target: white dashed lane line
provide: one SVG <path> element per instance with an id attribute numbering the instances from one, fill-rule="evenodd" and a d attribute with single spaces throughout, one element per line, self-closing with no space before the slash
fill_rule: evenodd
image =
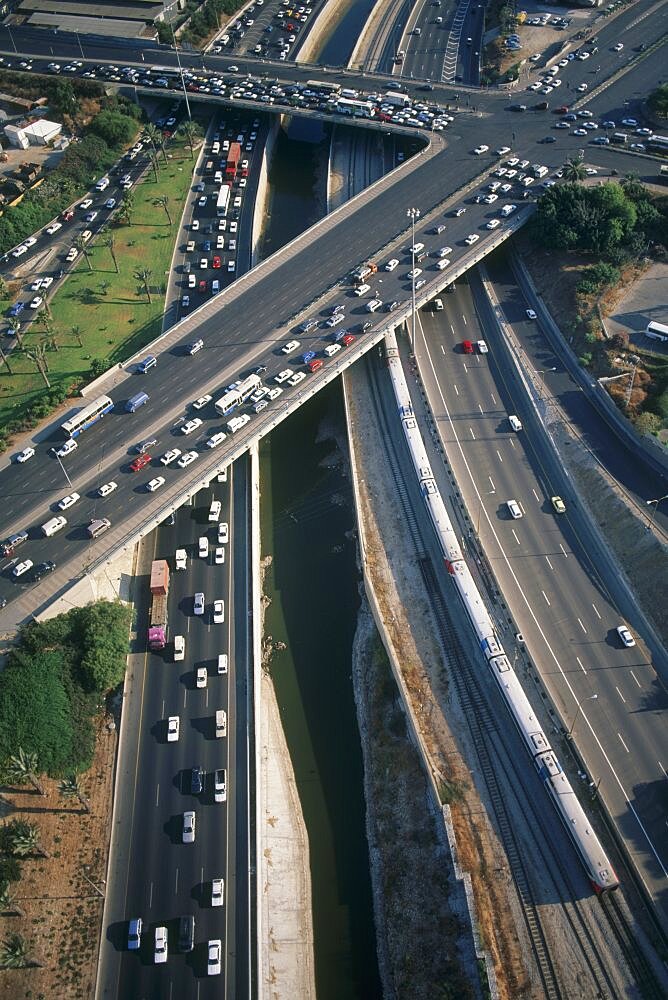
<path id="1" fill-rule="evenodd" d="M 586 676 L 587 672 L 579 657 L 580 656 L 576 656 L 576 659 L 582 671 Z"/>
<path id="2" fill-rule="evenodd" d="M 551 570 L 554 570 L 554 568 L 548 556 L 546 555 L 545 554 L 545 559 L 549 566 Z"/>
<path id="3" fill-rule="evenodd" d="M 551 606 L 548 598 L 544 591 L 545 590 L 541 590 L 541 593 L 544 599 L 548 606 Z"/>
<path id="4" fill-rule="evenodd" d="M 622 737 L 620 733 L 617 733 L 619 739 L 626 752 L 628 753 L 630 752 Z"/>
<path id="5" fill-rule="evenodd" d="M 560 548 L 565 558 L 568 558 L 568 555 L 565 550 L 563 546 L 564 545 L 560 543 Z"/>
<path id="6" fill-rule="evenodd" d="M 519 545 L 521 544 L 519 539 L 516 533 L 514 528 L 511 529 L 517 543 Z"/>
<path id="7" fill-rule="evenodd" d="M 620 690 L 618 686 L 615 685 L 615 689 L 623 703 L 626 704 L 626 700 Z"/>
<path id="8" fill-rule="evenodd" d="M 630 674 L 635 682 L 637 684 L 638 688 L 642 689 L 642 686 L 636 677 L 633 671 L 629 670 Z"/>
<path id="9" fill-rule="evenodd" d="M 580 618 L 577 618 L 577 620 L 584 633 L 587 634 L 587 631 L 583 623 Z"/>
<path id="10" fill-rule="evenodd" d="M 595 604 L 592 603 L 592 606 L 599 620 L 602 620 L 602 618 Z"/>

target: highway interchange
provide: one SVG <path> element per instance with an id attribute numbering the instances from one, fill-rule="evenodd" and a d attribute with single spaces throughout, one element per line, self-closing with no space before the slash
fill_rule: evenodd
<path id="1" fill-rule="evenodd" d="M 216 392 L 255 364 L 266 364 L 268 384 L 278 370 L 296 365 L 279 351 L 301 320 L 314 315 L 323 323 L 329 306 L 342 301 L 346 306 L 346 325 L 354 328 L 369 317 L 348 286 L 326 293 L 331 284 L 343 278 L 355 265 L 382 250 L 382 261 L 397 256 L 403 266 L 382 276 L 383 301 L 409 299 L 406 208 L 418 204 L 428 229 L 443 220 L 447 231 L 429 241 L 429 250 L 445 244 L 453 248 L 453 265 L 467 252 L 462 240 L 471 232 L 483 233 L 488 220 L 498 216 L 498 206 L 474 205 L 457 193 L 481 172 L 497 164 L 495 156 L 472 157 L 473 146 L 484 140 L 492 150 L 508 143 L 517 155 L 555 167 L 581 148 L 579 138 L 568 135 L 549 146 L 534 145 L 552 124 L 549 114 L 531 113 L 517 117 L 508 108 L 517 98 L 492 93 L 479 99 L 486 104 L 482 115 L 461 114 L 442 140 L 433 136 L 430 155 L 423 154 L 306 235 L 248 276 L 173 330 L 160 347 L 159 364 L 148 376 L 115 373 L 109 387 L 113 399 L 123 402 L 139 385 L 151 393 L 151 404 L 131 416 L 116 412 L 84 436 L 80 448 L 65 463 L 70 480 L 83 496 L 65 536 L 28 545 L 39 550 L 39 558 L 59 558 L 59 572 L 36 588 L 2 584 L 3 593 L 19 592 L 17 603 L 19 617 L 68 584 L 82 562 L 95 561 L 121 543 L 125 534 L 166 515 L 188 491 L 189 475 L 168 468 L 168 487 L 156 496 L 145 493 L 145 478 L 126 471 L 134 442 L 156 436 L 160 442 L 155 455 L 184 440 L 179 429 L 192 400 L 204 392 Z M 495 499 L 479 504 L 490 533 L 482 538 L 493 547 L 500 536 L 498 556 L 489 555 L 501 580 L 527 599 L 525 584 L 520 587 L 511 570 L 516 554 L 507 560 L 501 554 L 510 544 L 531 552 L 531 588 L 526 607 L 543 601 L 548 607 L 552 587 L 568 594 L 568 587 L 556 587 L 555 579 L 569 554 L 583 551 L 568 513 L 560 569 L 549 565 L 556 543 L 545 552 L 545 520 L 556 520 L 543 506 L 550 478 L 529 451 L 517 462 L 515 439 L 505 431 L 499 436 L 499 416 L 494 387 L 507 370 L 500 358 L 475 356 L 474 366 L 452 353 L 465 314 L 474 325 L 470 304 L 457 295 L 445 298 L 446 308 L 435 328 L 444 350 L 432 355 L 436 383 L 445 397 L 453 424 L 467 415 L 475 443 L 477 476 L 490 479 L 499 496 L 519 494 L 536 500 L 525 506 L 525 518 L 515 526 L 495 515 Z M 563 616 L 552 622 L 551 644 L 576 649 L 584 640 L 588 655 L 575 654 L 579 666 L 568 666 L 584 687 L 577 689 L 577 701 L 558 695 L 567 717 L 582 699 L 598 697 L 582 714 L 586 730 L 605 727 L 627 734 L 626 727 L 633 723 L 634 760 L 626 760 L 621 782 L 629 789 L 648 781 L 647 770 L 636 780 L 637 757 L 656 763 L 653 747 L 662 745 L 659 714 L 635 713 L 643 705 L 643 690 L 654 683 L 648 663 L 638 660 L 638 652 L 615 649 L 607 634 L 617 616 L 593 579 L 584 583 L 579 575 L 579 588 L 568 595 L 567 622 L 568 636 L 565 640 Z M 50 441 L 39 446 L 38 458 L 23 466 L 13 465 L 3 471 L 0 493 L 12 519 L 5 518 L 2 533 L 47 519 L 49 506 L 70 490 L 66 482 L 54 489 L 59 471 L 45 451 Z M 638 101 L 657 77 L 661 50 L 638 64 L 589 104 L 601 117 L 629 115 L 635 109 L 627 101 Z M 194 852 L 170 839 L 169 862 L 180 874 L 168 907 L 173 914 L 190 893 L 201 902 L 209 874 L 196 869 L 203 830 L 200 826 Z M 177 815 L 183 794 L 174 785 L 174 773 L 193 764 L 166 752 L 155 772 L 141 777 L 147 784 L 133 796 L 137 817 L 155 823 L 148 806 L 158 789 L 170 788 L 171 811 Z M 225 423 L 208 408 L 204 432 L 195 441 L 203 471 L 196 465 L 197 476 L 214 477 L 215 470 L 240 443 L 231 437 L 212 455 L 202 448 L 203 441 Z M 163 688 L 151 689 L 146 722 L 137 726 L 138 740 L 154 738 L 169 713 Z M 181 582 L 175 577 L 180 611 L 192 625 L 187 602 L 195 589 L 207 590 L 212 570 L 194 564 Z M 103 512 L 115 526 L 98 544 L 85 542 L 81 525 Z M 299 396 L 300 387 L 281 396 L 280 405 L 251 420 L 249 435 L 240 436 L 242 443 L 271 426 L 287 398 Z M 214 627 L 207 625 L 189 649 L 198 659 L 211 660 L 215 654 Z M 142 910 L 146 885 L 129 890 L 118 912 L 119 922 Z M 436 272 L 430 260 L 423 302 L 449 281 L 449 271 Z M 620 154 L 588 147 L 585 161 L 604 167 L 619 164 Z M 390 318 L 385 313 L 371 316 L 375 329 L 357 337 L 357 343 L 375 340 Z M 119 490 L 104 502 L 93 496 L 100 483 L 120 476 Z M 201 763 L 209 773 L 218 755 L 216 743 L 203 738 Z M 323 349 L 326 331 L 322 328 L 305 335 L 297 334 L 303 346 Z M 641 865 L 658 887 L 665 879 L 665 868 L 656 870 L 656 859 L 643 857 Z M 526 637 L 538 642 L 535 616 L 527 609 L 526 623 L 518 616 Z M 461 398 L 453 389 L 452 361 L 464 363 Z M 484 492 L 480 480 L 467 488 L 465 465 L 461 468 L 460 484 L 465 496 Z M 169 555 L 169 527 L 159 530 L 155 551 Z M 185 353 L 184 345 L 201 336 L 207 348 L 192 358 Z M 117 974 L 132 977 L 136 956 L 123 955 Z M 644 24 L 626 31 L 627 48 L 644 38 Z M 589 75 L 586 65 L 572 65 L 572 88 Z M 512 467 L 495 456 L 497 438 L 513 459 Z M 143 669 L 174 667 L 160 658 L 149 656 Z M 189 507 L 176 514 L 179 532 L 186 529 Z M 508 394 L 504 410 L 521 411 L 521 402 Z M 637 808 L 652 810 L 651 788 L 645 800 L 641 791 Z M 185 677 L 182 705 L 194 704 Z M 595 738 L 588 739 L 586 755 L 597 754 Z M 452 217 L 454 208 L 466 204 L 467 212 L 460 218 Z M 514 324 L 522 319 L 511 305 L 509 319 Z M 578 627 L 585 636 L 597 633 L 596 644 L 582 639 Z M 595 716 L 605 703 L 606 722 Z M 310 376 L 309 390 L 319 384 L 318 376 Z M 193 971 L 200 969 L 201 954 L 196 953 Z M 648 845 L 637 842 L 637 851 L 643 856 Z M 635 841 L 638 833 L 627 826 L 626 833 Z M 541 628 L 547 631 L 543 618 L 551 613 L 542 609 Z M 241 604 L 234 617 L 237 622 L 246 605 Z M 662 819 L 653 815 L 652 822 L 659 828 Z M 129 60 L 126 47 L 118 59 Z M 209 686 L 220 679 L 209 676 Z M 206 829 L 204 845 L 212 834 Z M 191 525 L 193 542 L 197 525 Z M 291 78 L 299 73 L 290 66 Z M 238 679 L 230 673 L 230 685 Z M 210 802 L 203 811 L 215 809 Z M 201 919 L 208 928 L 206 912 Z M 666 15 L 654 14 L 657 22 Z M 652 709 L 665 708 L 663 701 Z"/>

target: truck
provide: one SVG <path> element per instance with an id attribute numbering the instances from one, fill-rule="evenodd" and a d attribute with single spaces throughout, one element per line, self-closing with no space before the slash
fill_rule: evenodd
<path id="1" fill-rule="evenodd" d="M 353 284 L 358 285 L 363 283 L 370 277 L 377 272 L 378 268 L 374 262 L 370 261 L 356 268 L 352 273 Z"/>
<path id="2" fill-rule="evenodd" d="M 148 632 L 148 645 L 151 650 L 163 650 L 167 644 L 168 620 L 169 566 L 166 560 L 159 559 L 152 561 L 150 581 L 151 602 Z"/>
<path id="3" fill-rule="evenodd" d="M 384 103 L 399 107 L 405 107 L 411 103 L 410 99 L 407 94 L 391 91 L 387 91 L 382 99 Z"/>
<path id="4" fill-rule="evenodd" d="M 178 571 L 187 569 L 187 551 L 182 548 L 176 550 L 175 555 L 175 562 L 176 570 Z"/>
<path id="5" fill-rule="evenodd" d="M 241 160 L 241 148 L 239 142 L 232 142 L 228 151 L 225 170 L 225 175 L 227 180 L 234 180 Z"/>
<path id="6" fill-rule="evenodd" d="M 222 184 L 220 187 L 217 198 L 216 209 L 216 213 L 219 218 L 223 218 L 226 216 L 230 200 L 231 189 L 229 184 Z"/>

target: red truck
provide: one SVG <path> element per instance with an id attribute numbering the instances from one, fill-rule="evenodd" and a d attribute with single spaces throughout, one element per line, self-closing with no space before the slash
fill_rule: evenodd
<path id="1" fill-rule="evenodd" d="M 169 577 L 170 573 L 167 561 L 163 559 L 152 561 L 150 583 L 151 603 L 148 632 L 148 645 L 151 650 L 159 650 L 164 649 L 167 643 L 168 621 L 168 611 L 167 606 L 169 587 Z"/>
<path id="2" fill-rule="evenodd" d="M 226 180 L 231 181 L 235 179 L 237 170 L 241 160 L 241 148 L 239 142 L 231 142 L 226 161 L 225 176 Z"/>

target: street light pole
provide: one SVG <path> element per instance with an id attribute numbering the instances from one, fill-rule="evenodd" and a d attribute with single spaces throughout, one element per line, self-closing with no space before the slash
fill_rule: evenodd
<path id="1" fill-rule="evenodd" d="M 570 728 L 567 734 L 567 739 L 572 739 L 573 731 L 577 720 L 582 710 L 583 702 L 578 702 L 577 710 Z M 594 694 L 584 699 L 584 701 L 591 700 L 597 700 L 599 694 Z"/>
<path id="2" fill-rule="evenodd" d="M 72 484 L 67 472 L 61 459 L 57 452 L 57 448 L 51 448 L 52 451 L 57 459 L 65 477 L 69 486 L 72 487 Z"/>
<path id="3" fill-rule="evenodd" d="M 105 898 L 105 894 L 86 874 L 83 870 L 80 873 L 82 876 L 90 885 L 96 892 L 100 897 Z M 101 879 L 101 884 L 106 886 L 106 880 Z"/>
<path id="4" fill-rule="evenodd" d="M 170 20 L 170 28 L 172 35 L 177 61 L 181 83 L 185 101 L 189 121 L 192 122 L 192 116 L 184 79 L 182 65 L 181 66 L 180 56 L 172 22 Z"/>
<path id="5" fill-rule="evenodd" d="M 416 208 L 412 207 L 407 210 L 407 216 L 411 221 L 412 243 L 411 249 L 412 257 L 412 337 L 412 343 L 414 354 L 416 350 L 416 312 L 415 289 L 415 222 L 420 216 L 420 210 Z"/>
<path id="6" fill-rule="evenodd" d="M 646 505 L 653 506 L 652 514 L 649 517 L 647 527 L 650 531 L 655 520 L 657 510 L 660 503 L 668 499 L 668 493 L 660 498 L 646 501 Z"/>

